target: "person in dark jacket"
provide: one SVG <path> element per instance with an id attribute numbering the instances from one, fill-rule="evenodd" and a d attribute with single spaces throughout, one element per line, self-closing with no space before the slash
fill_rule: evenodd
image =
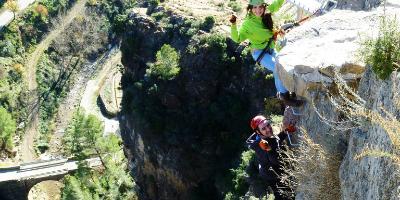
<path id="1" fill-rule="evenodd" d="M 267 118 L 262 115 L 256 115 L 251 121 L 250 125 L 254 132 L 246 141 L 249 148 L 255 151 L 256 157 L 258 162 L 258 166 L 259 174 L 262 179 L 268 186 L 272 188 L 276 200 L 286 199 L 290 199 L 289 197 L 285 197 L 279 192 L 278 188 L 285 188 L 280 182 L 280 176 L 282 175 L 283 171 L 282 167 L 283 163 L 279 155 L 280 151 L 285 149 L 283 142 L 287 138 L 287 134 L 283 131 L 276 135 L 273 134 L 273 130 L 271 126 L 271 122 Z"/>

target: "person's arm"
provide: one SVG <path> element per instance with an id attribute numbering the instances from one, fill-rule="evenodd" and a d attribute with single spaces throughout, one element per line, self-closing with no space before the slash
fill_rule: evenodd
<path id="1" fill-rule="evenodd" d="M 242 42 L 247 39 L 248 39 L 249 32 L 248 28 L 246 24 L 246 19 L 242 24 L 239 30 L 238 30 L 236 22 L 231 24 L 231 36 L 232 40 L 238 43 Z"/>
<path id="2" fill-rule="evenodd" d="M 281 131 L 278 135 L 280 141 L 283 142 L 287 137 L 287 133 L 285 131 Z"/>
<path id="3" fill-rule="evenodd" d="M 273 1 L 268 7 L 268 11 L 269 9 L 270 13 L 274 13 L 278 11 L 282 6 L 285 1 L 286 0 L 277 0 Z"/>
<path id="4" fill-rule="evenodd" d="M 279 142 L 277 138 L 270 138 L 267 140 L 271 147 L 271 150 L 267 152 L 267 155 L 269 163 L 274 166 L 278 166 L 279 164 L 279 155 L 277 151 L 278 150 Z"/>

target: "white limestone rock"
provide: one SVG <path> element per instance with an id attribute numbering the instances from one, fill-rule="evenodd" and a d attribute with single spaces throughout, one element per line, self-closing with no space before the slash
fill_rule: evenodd
<path id="1" fill-rule="evenodd" d="M 290 91 L 294 91 L 301 96 L 308 98 L 307 93 L 308 89 L 317 88 L 321 91 L 332 82 L 333 70 L 338 70 L 344 78 L 352 80 L 361 78 L 364 71 L 365 65 L 361 60 L 357 54 L 360 47 L 360 42 L 367 37 L 376 36 L 378 31 L 380 18 L 383 14 L 383 6 L 371 11 L 334 10 L 322 16 L 311 19 L 300 26 L 294 29 L 286 35 L 287 40 L 287 44 L 280 52 L 277 58 L 277 70 L 284 84 Z M 389 15 L 400 12 L 400 7 L 394 6 L 387 6 L 386 11 Z"/>
<path id="2" fill-rule="evenodd" d="M 337 0 L 338 4 L 337 5 L 338 8 L 342 9 L 361 10 L 369 10 L 375 7 L 376 7 L 382 3 L 382 0 Z"/>

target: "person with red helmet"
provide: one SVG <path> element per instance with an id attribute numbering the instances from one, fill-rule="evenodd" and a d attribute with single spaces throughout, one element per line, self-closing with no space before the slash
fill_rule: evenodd
<path id="1" fill-rule="evenodd" d="M 290 199 L 290 197 L 284 197 L 278 190 L 278 188 L 287 188 L 280 183 L 280 176 L 283 172 L 282 167 L 283 163 L 279 154 L 280 150 L 284 150 L 285 148 L 283 141 L 287 138 L 287 134 L 283 131 L 276 135 L 274 133 L 271 125 L 271 121 L 262 115 L 257 115 L 251 120 L 250 125 L 254 132 L 246 141 L 249 148 L 255 151 L 256 157 L 258 162 L 258 166 L 259 174 L 262 180 L 264 180 L 267 185 L 272 188 L 276 200 L 285 199 Z"/>

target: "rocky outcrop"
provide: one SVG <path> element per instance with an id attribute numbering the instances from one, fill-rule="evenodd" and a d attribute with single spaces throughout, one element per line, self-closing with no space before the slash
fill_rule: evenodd
<path id="1" fill-rule="evenodd" d="M 361 128 L 346 131 L 335 125 L 348 113 L 344 113 L 331 103 L 328 97 L 328 93 L 335 98 L 337 90 L 333 71 L 338 72 L 364 99 L 368 99 L 366 108 L 377 111 L 382 107 L 398 117 L 399 110 L 393 99 L 398 90 L 398 78 L 396 74 L 392 75 L 391 80 L 383 81 L 377 79 L 370 69 L 366 69 L 366 64 L 358 59 L 357 53 L 360 41 L 368 36 L 376 36 L 380 19 L 384 12 L 389 16 L 400 12 L 399 1 L 388 1 L 386 5 L 386 12 L 382 6 L 368 11 L 335 10 L 327 14 L 309 21 L 287 34 L 288 43 L 279 54 L 278 61 L 278 71 L 285 85 L 291 90 L 306 98 L 308 103 L 303 109 L 304 115 L 299 123 L 304 127 L 315 142 L 322 145 L 329 154 L 339 154 L 343 159 L 340 167 L 340 189 L 338 181 L 335 187 L 341 190 L 342 199 L 399 199 L 399 166 L 389 158 L 378 158 L 366 157 L 358 160 L 353 158 L 364 151 L 366 147 L 383 151 L 388 155 L 398 155 L 392 140 L 390 140 L 386 131 L 382 129 L 382 125 L 365 121 Z M 374 1 L 364 1 L 365 5 L 370 2 L 374 5 Z M 352 3 L 349 1 L 339 1 L 339 3 Z"/>
<path id="2" fill-rule="evenodd" d="M 398 161 L 391 159 L 391 155 L 398 156 L 398 148 L 390 138 L 387 131 L 383 127 L 389 123 L 393 123 L 388 120 L 371 124 L 366 122 L 366 125 L 352 131 L 350 135 L 348 147 L 346 155 L 341 165 L 340 172 L 342 195 L 343 199 L 390 199 L 394 200 L 400 198 L 400 164 Z M 371 69 L 367 69 L 361 81 L 359 88 L 359 93 L 362 98 L 367 100 L 366 107 L 370 110 L 383 116 L 387 115 L 383 112 L 382 108 L 393 115 L 398 118 L 400 113 L 400 107 L 396 104 L 399 100 L 400 80 L 399 73 L 393 73 L 389 79 L 384 81 L 378 79 Z M 366 156 L 359 159 L 353 159 L 358 155 L 368 150 L 384 152 L 387 155 L 383 157 L 377 156 Z M 397 135 L 399 130 L 397 129 Z"/>
<path id="3" fill-rule="evenodd" d="M 325 89 L 325 86 L 332 84 L 333 70 L 340 72 L 345 79 L 351 80 L 355 80 L 361 77 L 364 71 L 364 63 L 360 62 L 356 55 L 359 48 L 360 35 L 375 29 L 379 23 L 379 16 L 383 13 L 378 11 L 368 12 L 358 12 L 346 10 L 335 10 L 330 13 L 311 20 L 291 31 L 287 36 L 287 44 L 280 53 L 278 59 L 278 65 L 279 73 L 288 89 L 292 90 L 302 96 L 309 97 L 310 95 L 306 94 L 308 90 L 320 91 Z"/>
<path id="4" fill-rule="evenodd" d="M 287 44 L 282 50 L 278 58 L 278 71 L 288 89 L 295 91 L 302 96 L 309 97 L 307 90 L 319 91 L 323 90 L 332 83 L 333 70 L 340 72 L 342 77 L 347 80 L 357 80 L 363 75 L 365 64 L 361 62 L 358 53 L 361 41 L 368 36 L 377 35 L 380 18 L 384 13 L 384 9 L 382 6 L 369 12 L 345 10 L 334 10 L 322 16 L 310 20 L 286 34 Z M 398 13 L 400 7 L 399 2 L 393 1 L 387 1 L 386 14 L 391 15 Z"/>
<path id="5" fill-rule="evenodd" d="M 369 10 L 378 6 L 381 4 L 382 0 L 337 0 L 337 7 L 341 9 L 345 9 L 358 10 L 356 11 L 363 10 Z"/>

